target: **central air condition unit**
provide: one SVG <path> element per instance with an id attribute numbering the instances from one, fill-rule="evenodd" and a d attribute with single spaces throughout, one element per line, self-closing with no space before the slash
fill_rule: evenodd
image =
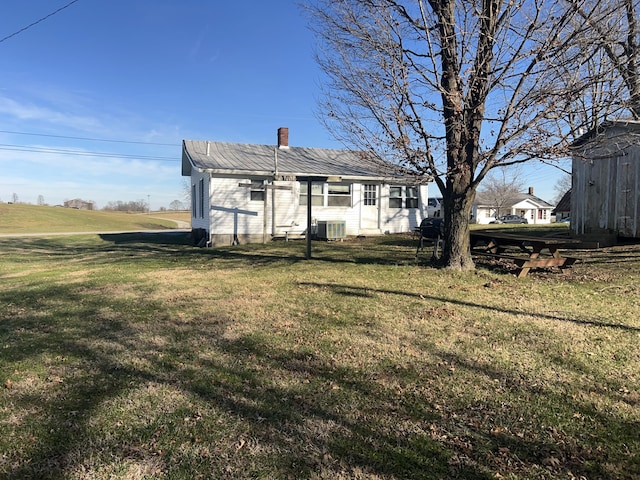
<path id="1" fill-rule="evenodd" d="M 346 221 L 339 221 L 334 220 L 330 221 L 317 221 L 317 238 L 320 239 L 329 240 L 346 238 Z"/>

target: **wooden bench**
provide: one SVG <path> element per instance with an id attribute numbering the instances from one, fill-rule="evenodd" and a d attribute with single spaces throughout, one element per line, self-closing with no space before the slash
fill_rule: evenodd
<path id="1" fill-rule="evenodd" d="M 306 231 L 291 231 L 287 230 L 282 233 L 277 233 L 272 235 L 272 240 L 282 239 L 288 242 L 291 239 L 301 239 L 306 237 Z"/>

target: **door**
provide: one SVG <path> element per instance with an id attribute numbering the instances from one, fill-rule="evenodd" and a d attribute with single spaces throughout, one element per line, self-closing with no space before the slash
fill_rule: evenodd
<path id="1" fill-rule="evenodd" d="M 363 184 L 363 193 L 361 213 L 361 224 L 360 226 L 361 230 L 366 230 L 379 229 L 379 205 L 380 201 L 379 196 L 379 186 L 375 184 Z"/>

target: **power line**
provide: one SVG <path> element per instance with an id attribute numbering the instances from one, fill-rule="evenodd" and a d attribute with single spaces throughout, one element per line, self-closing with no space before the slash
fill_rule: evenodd
<path id="1" fill-rule="evenodd" d="M 13 33 L 1 39 L 0 38 L 0 43 L 1 43 L 15 36 L 36 25 L 67 8 L 80 0 L 73 0 L 67 4 L 62 7 L 32 23 Z"/>
<path id="2" fill-rule="evenodd" d="M 166 146 L 170 146 L 174 147 L 179 146 L 179 144 L 173 143 L 144 142 L 140 141 L 128 141 L 122 140 L 106 139 L 82 137 L 58 135 L 34 133 L 18 132 L 12 131 L 0 130 L 0 133 L 12 134 L 13 135 L 19 135 L 43 137 L 67 139 L 78 140 L 92 141 L 113 143 L 132 144 L 147 145 Z"/>
<path id="3" fill-rule="evenodd" d="M 19 145 L 5 144 L 0 144 L 0 150 L 7 151 L 15 151 L 35 153 L 46 154 L 57 154 L 81 156 L 112 158 L 135 159 L 141 160 L 168 161 L 175 162 L 178 160 L 173 157 L 167 157 L 140 155 L 123 154 L 108 152 L 97 152 L 60 149 L 45 147 L 27 147 Z"/>

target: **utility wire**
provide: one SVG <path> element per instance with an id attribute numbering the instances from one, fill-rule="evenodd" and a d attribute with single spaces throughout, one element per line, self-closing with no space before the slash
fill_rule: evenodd
<path id="1" fill-rule="evenodd" d="M 30 133 L 1 130 L 0 129 L 0 133 L 3 133 L 17 135 L 33 136 L 68 139 L 115 143 L 132 144 L 149 145 L 166 146 L 179 147 L 180 145 L 176 143 L 160 143 L 154 142 L 132 141 L 93 138 L 70 136 L 56 135 L 48 134 Z"/>
<path id="2" fill-rule="evenodd" d="M 107 152 L 98 152 L 84 151 L 50 148 L 46 147 L 42 148 L 34 147 L 27 147 L 19 145 L 5 144 L 0 144 L 0 150 L 9 151 L 15 151 L 46 154 L 59 154 L 81 156 L 85 156 L 111 158 L 120 158 L 146 160 L 161 161 L 167 161 L 174 162 L 178 161 L 176 158 L 155 156 L 140 155 L 122 154 Z"/>
<path id="3" fill-rule="evenodd" d="M 32 23 L 13 33 L 0 39 L 0 43 L 1 43 L 13 37 L 38 24 L 54 15 L 67 8 L 80 0 L 73 0 L 67 4 L 62 7 Z"/>

